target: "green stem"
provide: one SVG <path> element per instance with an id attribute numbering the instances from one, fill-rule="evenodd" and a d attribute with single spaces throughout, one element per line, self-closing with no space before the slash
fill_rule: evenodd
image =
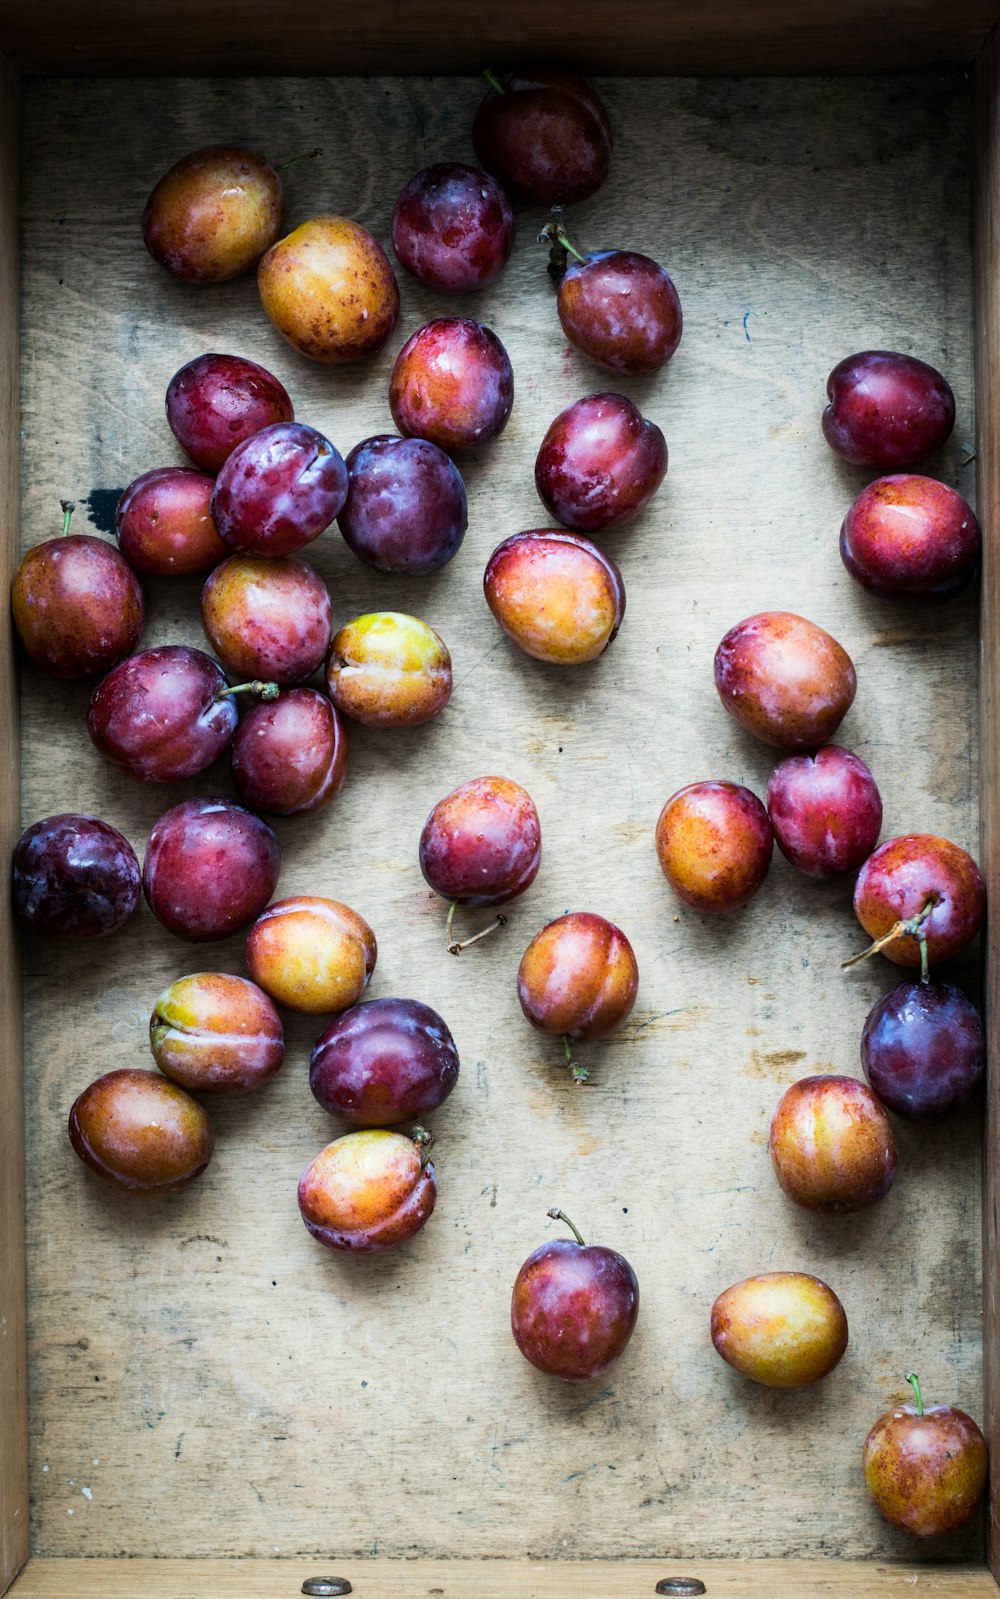
<path id="1" fill-rule="evenodd" d="M 929 962 L 926 936 L 922 929 L 921 929 L 917 936 L 918 937 L 920 952 L 920 979 L 922 984 L 927 984 L 929 981 Z"/>
<path id="2" fill-rule="evenodd" d="M 280 172 L 297 163 L 308 160 L 312 160 L 322 156 L 323 152 L 322 147 L 317 147 L 309 151 L 303 152 L 284 161 L 276 165 L 274 170 Z"/>
<path id="3" fill-rule="evenodd" d="M 64 514 L 64 518 L 62 530 L 62 537 L 68 533 L 72 514 L 75 509 L 75 502 L 70 500 L 61 500 L 60 505 Z"/>
<path id="4" fill-rule="evenodd" d="M 506 90 L 494 72 L 489 68 L 485 68 L 482 74 L 497 94 L 502 95 L 506 93 Z"/>
<path id="5" fill-rule="evenodd" d="M 425 1165 L 434 1142 L 433 1134 L 422 1126 L 418 1124 L 411 1129 L 410 1137 L 418 1149 L 420 1155 L 421 1167 Z"/>
<path id="6" fill-rule="evenodd" d="M 571 1069 L 573 1081 L 577 1086 L 581 1086 L 589 1082 L 589 1071 L 584 1067 L 579 1065 L 575 1060 L 572 1053 L 569 1037 L 564 1034 L 562 1038 L 566 1062 Z"/>
<path id="7" fill-rule="evenodd" d="M 904 1374 L 905 1380 L 911 1384 L 915 1397 L 918 1417 L 924 1416 L 924 1410 L 919 1381 L 917 1374 L 913 1372 L 908 1372 Z"/>
<path id="8" fill-rule="evenodd" d="M 922 934 L 923 925 L 933 909 L 939 903 L 937 896 L 930 896 L 919 912 L 911 918 L 897 921 L 889 930 L 859 954 L 842 963 L 842 969 L 848 969 L 865 961 L 899 937 L 910 936 L 922 943 L 927 936 Z"/>
<path id="9" fill-rule="evenodd" d="M 280 690 L 278 683 L 255 680 L 221 689 L 215 697 L 217 701 L 228 696 L 234 696 L 244 692 L 253 694 L 265 702 L 272 702 L 278 698 Z"/>
<path id="10" fill-rule="evenodd" d="M 584 1240 L 581 1234 L 575 1225 L 565 1213 L 559 1209 L 554 1208 L 549 1210 L 547 1214 L 551 1219 L 560 1221 L 570 1228 L 575 1236 L 577 1242 L 583 1247 L 584 1245 Z"/>

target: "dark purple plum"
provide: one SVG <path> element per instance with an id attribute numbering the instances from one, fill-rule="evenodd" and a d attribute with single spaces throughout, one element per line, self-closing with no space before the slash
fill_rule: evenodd
<path id="1" fill-rule="evenodd" d="M 473 126 L 473 143 L 479 160 L 518 199 L 548 207 L 575 203 L 595 193 L 607 178 L 612 154 L 612 133 L 606 109 L 596 90 L 587 81 L 567 69 L 549 64 L 534 64 L 490 79 L 490 88 L 477 110 Z"/>
<path id="2" fill-rule="evenodd" d="M 270 425 L 294 421 L 293 403 L 280 381 L 259 364 L 240 356 L 208 353 L 189 362 L 175 373 L 167 389 L 166 410 L 168 424 L 182 450 L 202 471 L 216 475 L 235 447 Z"/>
<path id="3" fill-rule="evenodd" d="M 374 570 L 423 576 L 442 567 L 455 555 L 464 538 L 468 522 L 466 493 L 461 475 L 449 457 L 438 446 L 420 438 L 379 435 L 360 442 L 347 456 L 348 494 L 337 521 L 343 538 L 356 555 Z"/>
<path id="4" fill-rule="evenodd" d="M 822 430 L 830 447 L 850 464 L 892 472 L 905 471 L 918 464 L 947 441 L 955 424 L 954 394 L 944 377 L 933 367 L 908 355 L 884 351 L 864 351 L 843 359 L 832 369 L 827 384 L 828 404 L 822 415 Z"/>
<path id="5" fill-rule="evenodd" d="M 243 803 L 253 811 L 282 816 L 320 811 L 330 804 L 343 785 L 348 763 L 348 743 L 341 719 L 328 697 L 311 688 L 294 688 L 281 694 L 275 702 L 254 705 L 242 720 L 233 741 L 231 758 L 234 784 Z"/>
<path id="6" fill-rule="evenodd" d="M 613 393 L 600 393 L 579 400 L 561 412 L 549 426 L 535 461 L 535 483 L 540 499 L 560 523 L 574 530 L 589 533 L 622 526 L 643 512 L 667 474 L 668 451 L 659 426 L 645 419 L 629 398 Z"/>
<path id="7" fill-rule="evenodd" d="M 220 537 L 232 550 L 263 556 L 290 556 L 318 537 L 338 516 L 347 493 L 347 471 L 339 452 L 320 432 L 301 423 L 288 422 L 266 427 L 236 447 L 220 470 L 210 508 Z"/>
<path id="8" fill-rule="evenodd" d="M 499 338 L 485 325 L 468 319 L 449 318 L 432 321 L 413 334 L 398 355 L 390 377 L 389 406 L 399 433 L 428 440 L 448 452 L 472 448 L 495 439 L 505 428 L 513 406 L 514 380 L 510 360 Z"/>
<path id="9" fill-rule="evenodd" d="M 908 981 L 898 985 L 875 1004 L 866 1020 L 861 1041 L 861 1061 L 871 1087 L 890 1111 L 914 1121 L 937 1121 L 949 1116 L 968 1102 L 983 1078 L 985 1055 L 984 1029 L 978 1011 L 957 987 L 940 981 Z"/>
<path id="10" fill-rule="evenodd" d="M 435 164 L 420 171 L 405 185 L 396 202 L 391 225 L 393 247 L 402 265 L 421 282 L 444 292 L 462 293 L 481 289 L 493 281 L 505 265 L 513 247 L 515 228 L 511 205 L 502 187 L 488 174 L 467 165 L 449 162 Z"/>
<path id="11" fill-rule="evenodd" d="M 66 812 L 37 821 L 22 834 L 13 852 L 13 901 L 16 914 L 36 931 L 58 940 L 102 937 L 117 930 L 133 913 L 138 903 L 141 883 L 138 860 L 129 842 L 113 827 L 96 817 Z"/>
<path id="12" fill-rule="evenodd" d="M 851 505 L 840 530 L 840 553 L 846 568 L 861 586 L 877 596 L 935 600 L 946 598 L 963 587 L 975 568 L 981 552 L 981 531 L 977 518 L 966 500 L 948 485 L 918 474 L 891 474 L 868 485 Z"/>
<path id="13" fill-rule="evenodd" d="M 154 575 L 188 575 L 211 571 L 229 552 L 218 536 L 209 510 L 215 482 L 211 476 L 190 468 L 170 467 L 152 470 L 135 479 L 120 497 L 115 516 L 115 532 L 121 552 L 134 569 Z"/>
<path id="14" fill-rule="evenodd" d="M 332 606 L 326 584 L 311 565 L 294 557 L 269 557 L 235 554 L 224 561 L 208 576 L 201 595 L 201 615 L 206 637 L 229 671 L 242 679 L 263 679 L 287 687 L 306 681 L 324 662 L 332 637 Z"/>
<path id="15" fill-rule="evenodd" d="M 151 832 L 143 863 L 143 891 L 152 912 L 170 932 L 193 941 L 221 939 L 249 927 L 260 915 L 274 892 L 279 875 L 281 851 L 274 833 L 260 818 L 225 798 L 194 798 L 178 804 L 162 816 Z"/>
<path id="16" fill-rule="evenodd" d="M 770 776 L 767 793 L 768 812 L 777 843 L 788 860 L 804 874 L 824 879 L 859 868 L 876 847 L 882 819 L 882 799 L 869 767 L 857 755 L 836 745 L 828 745 L 811 754 L 794 754 L 781 761 Z"/>
<path id="17" fill-rule="evenodd" d="M 204 653 L 188 646 L 169 645 L 147 650 L 120 663 L 96 686 L 87 715 L 88 732 L 99 751 L 108 759 L 146 782 L 167 782 L 196 775 L 210 765 L 230 743 L 238 721 L 235 696 L 219 666 Z M 273 685 L 252 685 L 263 693 L 276 692 Z"/>
<path id="18" fill-rule="evenodd" d="M 70 535 L 68 531 L 74 504 L 65 500 L 63 534 L 34 546 L 25 553 L 13 580 L 11 598 L 14 621 L 26 654 L 36 667 L 65 679 L 92 677 L 106 672 L 134 650 L 144 626 L 144 599 L 138 580 L 121 553 L 105 540 L 88 535 Z"/>
<path id="19" fill-rule="evenodd" d="M 680 301 L 675 286 L 666 271 L 650 257 L 633 251 L 613 249 L 593 252 L 582 259 L 571 259 L 561 280 L 557 298 L 557 311 L 566 337 L 580 352 L 602 367 L 628 376 L 657 371 L 673 356 L 681 340 L 683 321 Z"/>
<path id="20" fill-rule="evenodd" d="M 311 1056 L 310 1085 L 313 1095 L 325 1110 L 363 1127 L 386 1127 L 419 1118 L 437 1108 L 450 1095 L 459 1075 L 459 1058 L 450 1030 L 438 1013 L 423 1003 L 412 999 L 386 998 L 360 1003 L 341 1013 L 318 1039 Z"/>
<path id="21" fill-rule="evenodd" d="M 576 1238 L 552 1240 L 536 1249 L 520 1267 L 513 1289 L 511 1311 L 512 1334 L 523 1356 L 544 1374 L 581 1382 L 602 1375 L 621 1357 L 632 1335 L 638 1315 L 639 1287 L 635 1272 L 624 1256 L 604 1246 L 585 1245 L 579 1232 L 561 1211 L 551 1210 L 548 1215 L 569 1225 Z"/>

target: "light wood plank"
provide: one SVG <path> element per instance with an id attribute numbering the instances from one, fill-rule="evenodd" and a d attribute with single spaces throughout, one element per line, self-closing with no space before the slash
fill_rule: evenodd
<path id="1" fill-rule="evenodd" d="M 998 1588 L 985 1568 L 820 1560 L 703 1561 L 690 1562 L 667 1559 L 646 1562 L 498 1561 L 324 1561 L 32 1560 L 13 1590 L 12 1599 L 210 1599 L 296 1599 L 304 1577 L 319 1575 L 347 1576 L 358 1599 L 652 1599 L 657 1581 L 666 1576 L 697 1576 L 705 1583 L 706 1599 L 900 1599 L 910 1595 L 932 1599 L 996 1599 Z"/>

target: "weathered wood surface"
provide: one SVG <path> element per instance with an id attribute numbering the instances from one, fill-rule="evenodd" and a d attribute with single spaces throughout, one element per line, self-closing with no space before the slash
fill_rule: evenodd
<path id="1" fill-rule="evenodd" d="M 804 882 L 778 857 L 759 899 L 740 916 L 704 921 L 675 903 L 652 854 L 658 808 L 681 783 L 716 774 L 763 789 L 772 760 L 724 715 L 712 688 L 711 653 L 730 623 L 769 605 L 802 611 L 838 636 L 856 659 L 861 687 L 842 739 L 872 763 L 885 795 L 885 833 L 928 828 L 975 847 L 977 835 L 976 598 L 930 612 L 872 601 L 849 582 L 836 553 L 839 520 L 864 478 L 831 458 L 817 428 L 826 372 L 843 353 L 874 344 L 910 350 L 944 367 L 958 394 L 958 428 L 936 470 L 971 493 L 973 428 L 968 93 L 963 80 L 934 77 L 904 82 L 606 82 L 618 142 L 612 180 L 572 220 L 580 239 L 650 250 L 673 270 L 686 310 L 685 340 L 666 374 L 622 385 L 566 349 L 529 212 L 503 281 L 480 299 L 449 303 L 405 280 L 398 334 L 374 364 L 337 374 L 299 361 L 261 318 L 252 281 L 191 292 L 155 268 L 142 249 L 137 222 L 150 182 L 182 151 L 217 138 L 244 138 L 281 158 L 321 142 L 327 158 L 289 172 L 289 219 L 340 207 L 386 236 L 396 190 L 426 160 L 470 155 L 467 131 L 480 88 L 472 80 L 29 84 L 25 104 L 24 539 L 53 533 L 61 494 L 102 509 L 135 473 L 177 459 L 161 408 L 174 368 L 205 349 L 239 350 L 267 363 L 289 384 L 299 411 L 343 447 L 390 426 L 385 381 L 402 339 L 432 314 L 482 314 L 508 344 L 518 380 L 514 415 L 502 441 L 465 463 L 472 523 L 463 551 L 437 578 L 406 583 L 369 573 L 332 532 L 312 547 L 341 620 L 372 607 L 410 609 L 438 627 L 454 652 L 456 692 L 443 717 L 409 736 L 354 732 L 348 786 L 326 817 L 277 825 L 285 852 L 281 892 L 328 891 L 364 913 L 380 938 L 373 994 L 410 993 L 438 1007 L 454 1030 L 464 1066 L 458 1090 L 434 1120 L 441 1197 L 433 1220 L 409 1248 L 376 1260 L 342 1260 L 313 1244 L 295 1214 L 296 1177 L 337 1127 L 310 1100 L 304 1068 L 315 1025 L 292 1022 L 285 1071 L 261 1096 L 214 1109 L 218 1152 L 204 1180 L 171 1203 L 126 1203 L 87 1178 L 67 1147 L 63 1122 L 74 1095 L 99 1071 L 147 1062 L 145 1018 L 163 983 L 206 964 L 241 971 L 241 942 L 192 949 L 141 915 L 122 936 L 82 950 L 31 942 L 27 952 L 33 1548 L 44 1555 L 230 1556 L 575 1556 L 914 1555 L 868 1504 L 858 1464 L 862 1437 L 916 1365 L 928 1394 L 980 1412 L 979 1123 L 973 1113 L 931 1133 L 900 1128 L 901 1172 L 893 1194 L 871 1215 L 820 1221 L 792 1210 L 774 1186 L 765 1147 L 768 1118 L 785 1084 L 813 1070 L 859 1071 L 858 1036 L 869 1005 L 897 976 L 886 964 L 843 975 L 838 962 L 861 945 L 847 887 Z M 499 635 L 480 596 L 481 569 L 500 537 L 545 522 L 530 470 L 544 426 L 573 397 L 622 386 L 666 429 L 672 464 L 664 493 L 640 524 L 606 541 L 624 570 L 630 605 L 619 640 L 594 667 L 565 673 L 532 663 Z M 513 1350 L 507 1325 L 509 1288 L 520 1260 L 548 1234 L 553 1203 L 633 1260 L 644 1298 L 629 1355 L 607 1381 L 577 1389 L 546 1383 Z M 502 935 L 455 962 L 444 954 L 444 908 L 419 877 L 416 842 L 430 804 L 461 780 L 494 769 L 527 783 L 542 814 L 544 866 Z M 619 1039 L 584 1051 L 599 1086 L 573 1091 L 555 1046 L 527 1029 L 513 995 L 519 953 L 541 924 L 570 906 L 600 910 L 627 929 L 641 966 L 639 1006 Z M 838 1371 L 814 1391 L 778 1395 L 750 1386 L 718 1361 L 706 1336 L 709 1305 L 721 1287 L 765 1267 L 809 1268 L 831 1282 L 848 1308 L 853 1341 Z M 123 827 L 140 851 L 159 812 L 189 792 L 229 792 L 225 766 L 188 785 L 145 789 L 100 761 L 81 728 L 87 692 L 26 674 L 23 821 L 83 805 Z M 147 642 L 200 638 L 195 582 L 152 587 Z M 978 1544 L 972 1531 L 933 1553 L 961 1560 Z"/>

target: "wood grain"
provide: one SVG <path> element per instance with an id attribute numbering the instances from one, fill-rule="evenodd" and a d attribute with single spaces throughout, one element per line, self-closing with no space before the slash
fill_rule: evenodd
<path id="1" fill-rule="evenodd" d="M 502 6 L 471 6 L 463 0 L 374 0 L 346 26 L 341 11 L 313 0 L 289 0 L 279 8 L 256 0 L 162 0 L 142 8 L 127 0 L 5 0 L 0 10 L 0 44 L 26 73 L 150 75 L 240 73 L 471 72 L 501 61 L 558 58 L 594 73 L 791 73 L 905 70 L 930 63 L 970 61 L 1000 14 L 996 0 L 808 0 L 672 0 L 669 5 L 650 5 L 644 0 L 575 0 L 571 29 L 559 8 L 512 0 Z"/>
<path id="2" fill-rule="evenodd" d="M 0 1593 L 27 1559 L 29 1547 L 25 1269 L 24 1118 L 19 951 L 7 895 L 0 897 L 0 1109 Z M 19 92 L 17 76 L 6 60 L 0 58 L 0 565 L 6 594 L 19 558 L 19 422 L 18 326 L 19 274 Z M 20 798 L 18 691 L 9 607 L 0 606 L 0 725 L 3 729 L 3 756 L 0 762 L 0 847 L 6 860 L 18 833 Z"/>
<path id="3" fill-rule="evenodd" d="M 138 1599 L 296 1599 L 304 1576 L 347 1575 L 357 1599 L 651 1599 L 657 1582 L 664 1576 L 698 1576 L 706 1585 L 706 1599 L 860 1599 L 924 1599 L 996 1599 L 998 1588 L 985 1568 L 820 1560 L 747 1560 L 687 1562 L 668 1558 L 646 1562 L 443 1561 L 439 1562 L 367 1560 L 320 1565 L 282 1561 L 32 1560 L 12 1593 L 17 1599 Z"/>
<path id="4" fill-rule="evenodd" d="M 656 866 L 651 835 L 662 801 L 685 781 L 716 774 L 763 788 L 773 759 L 724 716 L 712 687 L 711 654 L 729 624 L 764 606 L 788 606 L 829 627 L 857 659 L 861 687 L 842 739 L 872 763 L 885 797 L 885 834 L 923 827 L 973 845 L 977 836 L 976 596 L 932 613 L 872 601 L 849 581 L 837 556 L 837 527 L 864 478 L 829 455 L 817 426 L 827 371 L 844 353 L 876 344 L 910 350 L 944 367 L 957 391 L 959 426 L 934 470 L 971 493 L 966 445 L 973 435 L 968 90 L 962 77 L 892 81 L 603 82 L 618 135 L 613 178 L 573 219 L 577 237 L 650 250 L 674 272 L 686 313 L 685 341 L 665 374 L 622 386 L 666 429 L 672 457 L 666 488 L 644 520 L 606 542 L 622 565 L 630 601 L 620 638 L 594 666 L 564 673 L 532 663 L 499 635 L 481 599 L 481 571 L 502 536 L 543 522 L 530 471 L 539 439 L 557 409 L 609 382 L 562 341 L 530 211 L 506 273 L 484 297 L 450 303 L 404 280 L 402 320 L 390 345 L 370 366 L 330 373 L 295 358 L 261 318 L 252 280 L 198 292 L 176 285 L 143 254 L 137 223 L 151 181 L 184 150 L 218 137 L 246 137 L 280 157 L 322 143 L 326 161 L 289 169 L 289 220 L 341 207 L 385 236 L 394 195 L 414 169 L 442 155 L 466 158 L 476 82 L 379 79 L 28 84 L 26 91 L 23 536 L 30 544 L 56 530 L 60 495 L 103 508 L 135 473 L 177 459 L 161 407 L 174 368 L 206 348 L 238 349 L 274 368 L 309 419 L 344 448 L 389 425 L 385 387 L 394 352 L 423 320 L 452 310 L 488 317 L 512 352 L 518 399 L 505 437 L 465 462 L 472 520 L 461 554 L 436 578 L 408 582 L 370 574 L 332 532 L 311 548 L 342 620 L 377 606 L 425 615 L 452 647 L 457 691 L 445 715 L 409 736 L 352 731 L 352 772 L 326 816 L 281 824 L 284 892 L 329 891 L 367 916 L 381 945 L 372 994 L 411 993 L 442 1011 L 464 1062 L 459 1088 L 434 1120 L 441 1196 L 434 1219 L 406 1251 L 351 1261 L 322 1252 L 300 1226 L 293 1193 L 300 1170 L 337 1128 L 309 1099 L 304 1069 L 315 1026 L 290 1024 L 287 1067 L 262 1095 L 214 1108 L 218 1152 L 203 1180 L 170 1203 L 129 1204 L 89 1180 L 67 1147 L 64 1118 L 76 1093 L 101 1070 L 146 1062 L 146 1017 L 164 983 L 206 963 L 242 970 L 240 941 L 194 949 L 168 937 L 144 911 L 124 934 L 83 950 L 30 942 L 26 955 L 33 1551 L 46 1555 L 397 1557 L 501 1557 L 914 1556 L 869 1504 L 858 1467 L 861 1439 L 916 1365 L 928 1394 L 980 1412 L 979 1126 L 973 1113 L 932 1132 L 901 1127 L 901 1174 L 892 1195 L 868 1216 L 819 1221 L 792 1210 L 773 1184 L 764 1139 L 782 1087 L 812 1070 L 859 1071 L 858 1036 L 871 1001 L 897 979 L 888 964 L 842 975 L 838 962 L 861 945 L 847 886 L 805 882 L 779 856 L 757 901 L 735 918 L 704 921 L 675 903 Z M 634 1262 L 644 1303 L 629 1356 L 604 1382 L 579 1389 L 547 1384 L 518 1358 L 507 1329 L 509 1288 L 522 1258 L 550 1233 L 553 1203 Z M 501 936 L 457 961 L 444 955 L 444 908 L 419 877 L 416 839 L 431 804 L 461 780 L 493 769 L 526 783 L 543 819 L 543 869 Z M 540 925 L 571 906 L 612 916 L 634 941 L 642 976 L 637 1011 L 619 1038 L 585 1052 L 599 1086 L 574 1092 L 555 1048 L 523 1023 L 513 989 L 519 954 Z M 710 1302 L 725 1285 L 766 1266 L 814 1269 L 844 1298 L 853 1340 L 840 1369 L 814 1391 L 777 1395 L 748 1385 L 717 1360 L 706 1333 Z M 230 791 L 225 765 L 190 785 L 145 789 L 101 761 L 82 732 L 86 691 L 25 673 L 24 821 L 83 804 L 125 829 L 140 851 L 158 814 L 188 792 Z M 151 586 L 147 642 L 199 637 L 196 583 Z M 977 1554 L 975 1528 L 934 1553 L 959 1561 Z"/>

